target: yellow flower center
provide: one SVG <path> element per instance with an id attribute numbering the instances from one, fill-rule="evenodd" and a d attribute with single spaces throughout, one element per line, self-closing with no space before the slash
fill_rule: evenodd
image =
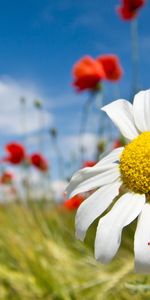
<path id="1" fill-rule="evenodd" d="M 124 184 L 127 188 L 136 193 L 145 194 L 146 194 L 149 199 L 150 193 L 150 132 L 145 132 L 141 134 L 126 146 L 122 153 L 120 161 L 120 165 L 121 177 Z"/>

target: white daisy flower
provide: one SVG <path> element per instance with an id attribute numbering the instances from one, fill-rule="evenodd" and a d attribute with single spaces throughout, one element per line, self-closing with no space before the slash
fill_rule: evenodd
<path id="1" fill-rule="evenodd" d="M 122 231 L 124 227 L 131 223 L 134 219 L 138 217 L 137 230 L 136 228 L 134 245 L 135 257 L 135 268 L 138 273 L 150 273 L 150 90 L 138 92 L 134 98 L 133 105 L 129 102 L 122 99 L 115 101 L 107 105 L 102 108 L 117 126 L 125 137 L 130 141 L 127 146 L 115 149 L 109 155 L 104 158 L 93 167 L 87 167 L 75 173 L 70 182 L 66 191 L 68 195 L 72 197 L 78 194 L 93 190 L 94 191 L 80 206 L 77 212 L 76 219 L 76 235 L 79 240 L 84 240 L 87 230 L 94 220 L 102 214 L 112 203 L 116 196 L 119 196 L 120 186 L 124 187 L 124 193 L 114 204 L 111 210 L 100 219 L 97 229 L 95 243 L 95 255 L 96 259 L 103 263 L 107 263 L 112 260 L 120 245 Z"/>

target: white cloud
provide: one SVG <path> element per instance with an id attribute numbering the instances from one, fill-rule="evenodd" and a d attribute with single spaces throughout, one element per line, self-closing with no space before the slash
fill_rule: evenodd
<path id="1" fill-rule="evenodd" d="M 43 111 L 43 116 L 42 114 L 43 121 L 39 122 L 38 110 L 34 107 L 34 99 L 41 99 L 43 102 L 43 97 L 41 92 L 36 88 L 32 86 L 18 82 L 15 81 L 10 78 L 0 78 L 0 108 L 1 106 L 0 115 L 0 132 L 7 134 L 16 134 L 18 135 L 37 131 L 51 125 L 53 120 L 53 116 L 48 111 Z M 26 100 L 25 104 L 26 108 L 24 114 L 22 114 L 21 104 L 20 100 L 23 96 Z"/>
<path id="2" fill-rule="evenodd" d="M 95 153 L 96 148 L 98 140 L 98 136 L 96 134 L 92 133 L 85 133 L 85 134 L 80 136 L 76 135 L 72 135 L 64 137 L 62 140 L 62 144 L 64 148 L 70 152 L 77 152 L 79 151 L 79 147 L 82 146 L 85 150 L 87 158 L 91 158 Z"/>

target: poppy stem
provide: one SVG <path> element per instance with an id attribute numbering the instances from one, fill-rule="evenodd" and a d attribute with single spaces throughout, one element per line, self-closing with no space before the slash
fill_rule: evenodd
<path id="1" fill-rule="evenodd" d="M 30 178 L 29 180 L 30 176 L 30 170 L 29 166 L 28 166 L 24 164 L 22 164 L 22 170 L 24 174 L 23 182 L 21 183 L 23 183 L 24 191 L 25 203 L 28 208 L 30 201 Z"/>
<path id="2" fill-rule="evenodd" d="M 84 147 L 83 142 L 85 132 L 86 132 L 88 120 L 90 108 L 92 103 L 93 103 L 95 95 L 96 94 L 92 92 L 89 97 L 86 101 L 83 107 L 81 114 L 81 118 L 79 134 L 79 149 L 81 157 L 81 164 L 83 163 L 84 159 L 84 149 L 85 151 Z"/>
<path id="3" fill-rule="evenodd" d="M 131 90 L 132 95 L 131 96 L 135 95 L 139 90 L 139 60 L 138 37 L 138 22 L 136 17 L 135 19 L 131 21 L 131 34 L 132 52 L 132 92 Z"/>
<path id="4" fill-rule="evenodd" d="M 116 100 L 120 98 L 120 88 L 118 83 L 114 83 L 113 88 L 114 100 Z"/>
<path id="5" fill-rule="evenodd" d="M 104 130 L 105 125 L 104 123 L 103 114 L 101 110 L 101 109 L 103 105 L 104 96 L 104 92 L 101 91 L 100 94 L 97 95 L 101 96 L 96 100 L 96 105 L 99 110 L 100 119 L 99 120 L 98 133 L 98 137 L 102 137 Z"/>
<path id="6" fill-rule="evenodd" d="M 108 121 L 109 127 L 108 137 L 110 142 L 113 142 L 115 138 L 116 130 L 114 126 L 113 121 L 112 123 L 109 119 Z M 118 100 L 120 97 L 120 88 L 118 83 L 114 83 L 113 86 L 113 96 L 114 100 Z"/>
<path id="7" fill-rule="evenodd" d="M 58 161 L 58 165 L 59 175 L 60 179 L 64 179 L 64 171 L 63 164 L 64 166 L 63 158 L 60 148 L 57 141 L 55 139 L 54 144 L 54 145 L 57 155 Z"/>
<path id="8" fill-rule="evenodd" d="M 43 131 L 45 127 L 44 112 L 43 104 L 41 100 L 35 99 L 34 104 L 37 110 L 37 123 L 39 131 L 38 141 L 39 143 L 39 151 L 42 153 L 44 153 L 44 142 Z"/>
<path id="9" fill-rule="evenodd" d="M 23 97 L 20 98 L 21 112 L 21 121 L 22 129 L 22 133 L 24 137 L 24 144 L 26 144 L 27 132 L 27 112 L 26 103 L 26 99 Z"/>
<path id="10" fill-rule="evenodd" d="M 57 155 L 58 171 L 59 177 L 60 179 L 64 179 L 64 161 L 62 153 L 58 143 L 58 139 L 57 130 L 55 128 L 51 128 L 53 129 L 50 129 L 50 133 L 52 140 L 54 149 Z"/>

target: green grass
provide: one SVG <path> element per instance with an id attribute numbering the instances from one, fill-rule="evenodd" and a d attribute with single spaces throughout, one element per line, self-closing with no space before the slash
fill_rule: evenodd
<path id="1" fill-rule="evenodd" d="M 150 299 L 150 278 L 145 276 L 134 274 L 134 269 L 133 262 L 134 258 L 133 253 L 133 237 L 135 228 L 135 224 L 127 228 L 123 235 L 123 242 L 118 254 L 111 264 L 104 266 L 96 262 L 93 255 L 93 244 L 95 233 L 96 224 L 91 226 L 85 243 L 81 243 L 74 238 L 74 214 L 53 206 L 45 207 L 40 207 L 34 204 L 28 208 L 18 204 L 10 204 L 5 206 L 0 206 L 0 299 L 4 300 L 8 299 L 15 300 L 41 299 L 50 300 L 93 300 L 120 300 L 131 299 L 135 300 L 142 299 Z"/>

